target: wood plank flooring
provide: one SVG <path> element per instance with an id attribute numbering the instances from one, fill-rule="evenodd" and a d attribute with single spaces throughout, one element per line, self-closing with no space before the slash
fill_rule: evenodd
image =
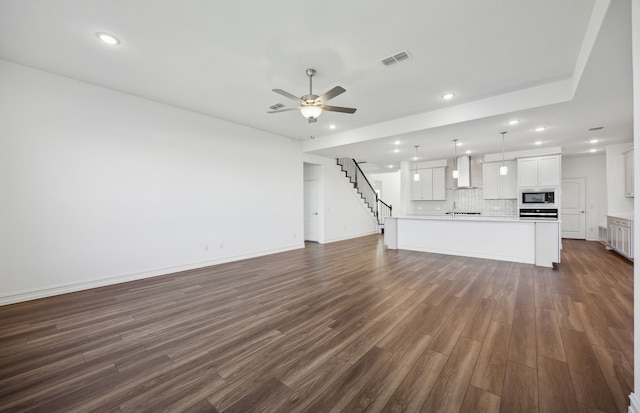
<path id="1" fill-rule="evenodd" d="M 325 245 L 309 244 L 304 249 L 12 305 L 0 307 L 0 411 L 62 412 L 324 412 L 438 412 L 442 411 L 563 412 L 585 411 L 626 412 L 633 381 L 633 265 L 595 242 L 564 240 L 563 262 L 553 270 L 522 264 L 386 249 L 379 234 Z"/>

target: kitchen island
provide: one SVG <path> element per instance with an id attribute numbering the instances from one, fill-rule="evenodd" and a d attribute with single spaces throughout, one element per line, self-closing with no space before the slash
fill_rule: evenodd
<path id="1" fill-rule="evenodd" d="M 463 216 L 440 215 L 436 216 L 421 216 L 387 217 L 385 221 L 384 241 L 389 249 L 399 249 L 516 262 L 534 264 L 538 266 L 552 267 L 554 262 L 560 262 L 560 222 L 556 220 L 526 220 L 513 217 Z"/>

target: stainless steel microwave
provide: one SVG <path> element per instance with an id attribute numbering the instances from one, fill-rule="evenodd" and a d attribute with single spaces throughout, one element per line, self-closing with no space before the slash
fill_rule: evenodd
<path id="1" fill-rule="evenodd" d="M 552 207 L 557 205 L 557 191 L 554 189 L 534 189 L 530 190 L 526 189 L 522 189 L 520 192 L 520 205 L 525 206 L 545 206 Z"/>

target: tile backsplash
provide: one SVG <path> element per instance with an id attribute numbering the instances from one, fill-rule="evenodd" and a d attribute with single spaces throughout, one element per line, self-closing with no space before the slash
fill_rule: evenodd
<path id="1" fill-rule="evenodd" d="M 471 184 L 473 188 L 465 189 L 453 189 L 454 183 L 451 172 L 453 168 L 452 161 L 447 169 L 446 174 L 446 201 L 410 201 L 410 205 L 408 210 L 409 214 L 422 215 L 444 214 L 446 212 L 452 211 L 454 201 L 456 205 L 455 211 L 460 212 L 479 212 L 483 215 L 496 216 L 513 216 L 517 214 L 517 202 L 515 199 L 501 200 L 487 200 L 483 199 L 483 181 L 482 176 L 483 172 L 482 159 L 478 157 L 471 157 Z"/>

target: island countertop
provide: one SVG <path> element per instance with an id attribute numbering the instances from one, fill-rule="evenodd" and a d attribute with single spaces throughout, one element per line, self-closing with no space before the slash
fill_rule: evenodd
<path id="1" fill-rule="evenodd" d="M 523 219 L 513 216 L 508 216 L 448 215 L 410 215 L 385 218 L 384 242 L 389 249 L 400 249 L 516 262 L 533 264 L 541 266 L 552 267 L 554 262 L 560 262 L 560 224 L 559 220 L 531 219 Z"/>
<path id="2" fill-rule="evenodd" d="M 538 222 L 561 222 L 556 219 L 541 219 L 521 218 L 515 215 L 497 215 L 493 216 L 489 215 L 455 215 L 435 214 L 433 215 L 410 215 L 387 217 L 389 219 L 406 219 L 429 220 L 465 221 L 476 221 L 499 222 L 521 222 L 525 223 Z"/>

